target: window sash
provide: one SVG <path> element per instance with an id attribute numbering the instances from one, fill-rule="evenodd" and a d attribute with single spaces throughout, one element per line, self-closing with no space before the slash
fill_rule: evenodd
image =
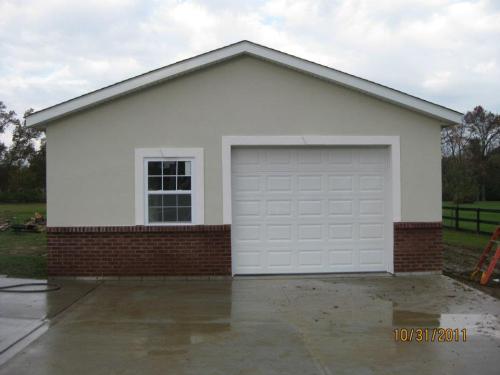
<path id="1" fill-rule="evenodd" d="M 195 211 L 194 213 L 195 201 L 193 186 L 194 178 L 193 174 L 195 159 L 193 158 L 173 158 L 169 157 L 161 158 L 150 158 L 146 157 L 144 160 L 144 180 L 145 192 L 144 196 L 145 210 L 145 223 L 148 225 L 152 224 L 155 225 L 179 225 L 192 224 L 194 219 Z M 183 194 L 191 196 L 191 206 L 154 206 L 150 208 L 161 208 L 163 210 L 167 208 L 174 208 L 177 210 L 180 208 L 190 208 L 190 221 L 150 221 L 149 195 L 181 195 Z M 176 164 L 176 175 L 167 175 L 163 174 L 163 167 L 160 175 L 149 175 L 149 162 L 156 162 L 170 161 L 177 162 L 190 162 L 190 175 L 178 175 L 178 167 Z M 149 177 L 157 177 L 162 179 L 162 189 L 163 187 L 163 177 L 176 177 L 176 190 L 149 190 Z M 191 189 L 189 190 L 179 190 L 177 184 L 177 177 L 190 177 Z"/>

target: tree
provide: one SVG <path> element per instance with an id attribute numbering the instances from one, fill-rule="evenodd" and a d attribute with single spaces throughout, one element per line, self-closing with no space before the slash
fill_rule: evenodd
<path id="1" fill-rule="evenodd" d="M 8 111 L 3 103 L 0 102 L 0 131 L 4 131 L 8 127 L 14 127 L 12 137 L 12 145 L 8 148 L 2 144 L 0 150 L 0 200 L 14 202 L 39 201 L 45 199 L 45 138 L 41 139 L 42 131 L 26 126 L 26 121 L 20 121 L 14 111 Z M 30 109 L 24 113 L 24 118 L 34 111 Z"/>
<path id="2" fill-rule="evenodd" d="M 474 174 L 467 164 L 467 160 L 454 157 L 444 157 L 442 160 L 442 172 L 443 176 L 442 180 L 443 194 L 443 200 L 451 201 L 457 204 L 469 202 L 474 202 L 477 196 L 477 186 Z"/>
<path id="3" fill-rule="evenodd" d="M 488 164 L 488 172 L 486 180 L 486 195 L 489 200 L 500 200 L 500 146 L 493 151 Z"/>
<path id="4" fill-rule="evenodd" d="M 469 136 L 468 151 L 470 154 L 470 158 L 473 162 L 479 188 L 480 200 L 486 200 L 486 183 L 488 175 L 488 167 L 492 153 L 500 144 L 500 116 L 485 110 L 482 106 L 477 106 L 471 111 L 467 112 L 464 116 L 463 124 L 466 132 Z"/>
<path id="5" fill-rule="evenodd" d="M 45 193 L 46 189 L 46 139 L 42 137 L 41 143 L 39 148 L 32 157 L 29 162 L 29 167 L 30 173 L 33 178 L 34 185 L 38 187 Z"/>
<path id="6" fill-rule="evenodd" d="M 36 140 L 41 136 L 41 132 L 35 128 L 26 126 L 26 122 L 18 121 L 15 125 L 12 137 L 12 144 L 7 153 L 6 159 L 8 164 L 12 166 L 16 166 L 18 168 L 28 165 L 31 158 L 32 159 L 36 152 Z M 30 109 L 25 112 L 24 118 L 25 118 L 34 111 Z"/>
<path id="7" fill-rule="evenodd" d="M 498 161 L 498 156 L 500 145 L 500 116 L 487 111 L 482 106 L 477 106 L 471 111 L 467 112 L 464 116 L 462 123 L 449 126 L 443 129 L 442 134 L 443 176 L 443 199 L 452 199 L 459 203 L 465 200 L 471 200 L 471 194 L 475 193 L 475 200 L 499 199 L 496 189 L 491 186 L 496 181 L 500 181 Z"/>
<path id="8" fill-rule="evenodd" d="M 0 134 L 3 134 L 8 127 L 12 125 L 17 125 L 19 122 L 16 115 L 15 111 L 8 111 L 4 103 L 0 100 Z M 5 155 L 7 148 L 4 143 L 0 141 L 0 161 L 2 161 Z"/>
<path id="9" fill-rule="evenodd" d="M 455 124 L 450 126 L 445 127 L 442 131 L 441 141 L 442 145 L 442 152 L 443 156 L 447 157 L 451 157 L 459 159 L 463 159 L 464 154 L 467 146 L 470 140 L 470 135 L 468 131 L 467 132 L 467 127 L 462 124 Z"/>

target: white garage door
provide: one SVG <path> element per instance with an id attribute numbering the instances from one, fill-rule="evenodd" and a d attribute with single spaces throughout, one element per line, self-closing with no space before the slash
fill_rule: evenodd
<path id="1" fill-rule="evenodd" d="M 392 234 L 390 208 L 390 195 L 388 149 L 371 147 L 361 148 L 344 147 L 260 148 L 237 148 L 232 150 L 232 238 L 233 272 L 237 274 L 262 274 L 382 271 L 388 270 L 388 248 Z"/>

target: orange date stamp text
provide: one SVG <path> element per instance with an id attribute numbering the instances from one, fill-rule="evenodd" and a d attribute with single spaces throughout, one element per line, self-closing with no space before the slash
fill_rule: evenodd
<path id="1" fill-rule="evenodd" d="M 394 338 L 395 342 L 415 342 L 419 343 L 430 342 L 442 343 L 459 342 L 467 342 L 467 329 L 449 328 L 398 328 L 393 330 Z"/>

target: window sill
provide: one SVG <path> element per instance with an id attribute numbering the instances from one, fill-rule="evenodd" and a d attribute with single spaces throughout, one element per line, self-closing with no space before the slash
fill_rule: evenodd
<path id="1" fill-rule="evenodd" d="M 190 222 L 174 222 L 170 223 L 147 223 L 143 225 L 149 227 L 160 226 L 164 227 L 173 226 L 187 226 L 200 225 Z"/>

